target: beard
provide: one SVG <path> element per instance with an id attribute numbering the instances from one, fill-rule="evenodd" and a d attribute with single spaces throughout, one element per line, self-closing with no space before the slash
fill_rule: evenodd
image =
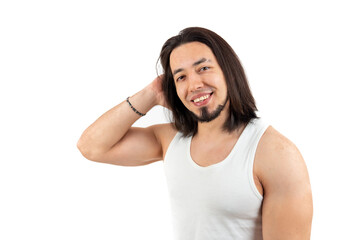
<path id="1" fill-rule="evenodd" d="M 192 112 L 191 113 L 195 120 L 202 123 L 205 122 L 209 122 L 215 119 L 220 115 L 224 108 L 228 100 L 228 97 L 226 97 L 225 102 L 222 104 L 218 105 L 218 106 L 213 112 L 209 112 L 208 109 L 208 107 L 204 107 L 200 108 L 201 113 L 200 116 L 198 116 Z"/>

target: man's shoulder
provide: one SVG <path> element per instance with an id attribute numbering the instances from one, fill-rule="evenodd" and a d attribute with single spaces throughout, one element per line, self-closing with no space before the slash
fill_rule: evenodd
<path id="1" fill-rule="evenodd" d="M 260 141 L 256 153 L 256 161 L 255 159 L 256 167 L 255 165 L 256 175 L 264 182 L 272 182 L 275 180 L 283 181 L 293 177 L 301 177 L 299 176 L 294 176 L 297 174 L 304 174 L 304 177 L 307 173 L 305 163 L 300 152 L 294 143 L 287 138 L 271 126 L 265 131 Z"/>
<path id="2" fill-rule="evenodd" d="M 296 145 L 290 140 L 270 125 L 266 130 L 261 138 L 258 146 L 258 150 L 261 152 L 266 152 L 267 156 L 268 154 L 272 155 L 274 154 L 278 155 L 280 153 L 296 154 L 298 153 Z"/>
<path id="3" fill-rule="evenodd" d="M 163 153 L 166 153 L 168 147 L 174 137 L 178 131 L 176 130 L 175 126 L 171 123 L 166 123 L 162 124 L 159 124 L 151 126 L 155 135 L 162 147 L 163 151 Z"/>
<path id="4" fill-rule="evenodd" d="M 176 128 L 175 127 L 172 123 L 162 123 L 164 124 L 160 124 L 152 125 L 151 127 L 156 135 L 160 138 L 165 138 L 169 137 L 173 138 L 177 132 Z"/>

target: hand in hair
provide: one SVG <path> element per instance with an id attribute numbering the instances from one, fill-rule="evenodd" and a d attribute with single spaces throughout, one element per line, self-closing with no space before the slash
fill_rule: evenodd
<path id="1" fill-rule="evenodd" d="M 160 105 L 169 109 L 169 107 L 165 99 L 164 94 L 162 88 L 163 75 L 161 75 L 157 77 L 147 86 L 155 93 L 156 99 L 156 104 L 159 105 Z"/>

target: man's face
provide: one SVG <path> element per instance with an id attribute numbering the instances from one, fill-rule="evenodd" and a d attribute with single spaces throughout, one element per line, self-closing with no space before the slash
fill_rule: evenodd
<path id="1" fill-rule="evenodd" d="M 221 69 L 217 62 L 216 58 L 209 47 L 199 42 L 192 42 L 181 45 L 173 50 L 170 56 L 170 65 L 173 75 L 178 96 L 182 102 L 197 118 L 201 122 L 207 122 L 212 120 L 219 116 L 227 101 L 227 90 L 225 78 Z"/>

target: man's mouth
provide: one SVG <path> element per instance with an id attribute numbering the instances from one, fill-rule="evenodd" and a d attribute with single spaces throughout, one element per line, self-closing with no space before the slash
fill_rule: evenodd
<path id="1" fill-rule="evenodd" d="M 207 102 L 206 100 L 210 98 L 213 93 L 211 92 L 212 93 L 203 94 L 199 96 L 195 96 L 195 98 L 190 101 L 192 102 L 196 105 L 199 106 L 197 105 L 202 105 L 202 103 L 206 103 Z"/>
<path id="2" fill-rule="evenodd" d="M 194 99 L 193 102 L 197 103 L 198 102 L 203 101 L 209 97 L 210 97 L 210 93 L 209 95 L 206 95 L 199 98 Z"/>

